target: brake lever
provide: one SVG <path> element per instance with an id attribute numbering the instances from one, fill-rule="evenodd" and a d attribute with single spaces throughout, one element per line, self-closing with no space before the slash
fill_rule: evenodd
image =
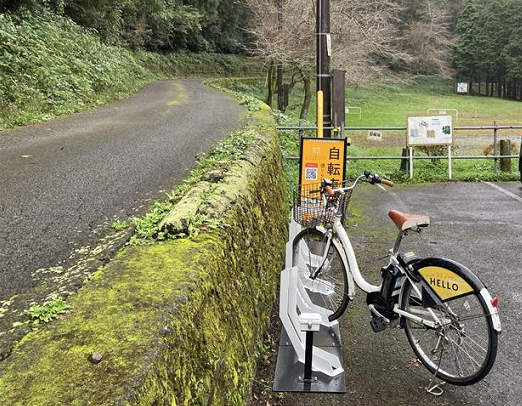
<path id="1" fill-rule="evenodd" d="M 387 192 L 386 188 L 380 184 L 374 184 L 384 191 Z"/>

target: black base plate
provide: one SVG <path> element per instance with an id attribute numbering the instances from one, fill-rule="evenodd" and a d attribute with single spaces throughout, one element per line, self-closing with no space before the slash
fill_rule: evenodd
<path id="1" fill-rule="evenodd" d="M 322 373 L 318 372 L 312 371 L 312 380 L 309 382 L 304 382 L 303 378 L 304 374 L 304 364 L 300 363 L 293 347 L 290 343 L 286 331 L 282 328 L 275 373 L 273 391 L 278 392 L 298 392 L 321 393 L 346 393 L 345 378 L 344 372 L 334 377 L 330 377 Z M 333 354 L 340 358 L 341 365 L 343 364 L 342 353 L 338 326 L 331 328 L 324 328 L 321 325 L 321 331 L 314 334 L 314 346 Z"/>

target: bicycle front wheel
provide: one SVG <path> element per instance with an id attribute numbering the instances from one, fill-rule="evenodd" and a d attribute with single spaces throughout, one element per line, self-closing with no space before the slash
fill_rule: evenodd
<path id="1" fill-rule="evenodd" d="M 434 328 L 427 327 L 421 323 L 403 317 L 403 325 L 408 340 L 416 355 L 427 369 L 441 379 L 452 384 L 462 386 L 474 384 L 484 378 L 493 366 L 497 354 L 498 333 L 494 330 L 491 316 L 482 296 L 477 292 L 431 307 L 424 306 L 420 297 L 421 285 L 417 283 L 418 293 L 414 287 L 410 281 L 406 279 L 402 294 L 401 308 L 409 313 L 430 321 L 439 320 L 441 325 Z"/>
<path id="2" fill-rule="evenodd" d="M 307 269 L 307 279 L 305 285 L 312 303 L 326 309 L 330 312 L 329 317 L 330 321 L 336 320 L 343 314 L 347 307 L 349 301 L 348 292 L 348 279 L 344 263 L 341 255 L 333 240 L 329 245 L 325 234 L 314 228 L 310 228 L 302 231 L 295 238 L 293 244 L 293 266 L 299 265 Z"/>

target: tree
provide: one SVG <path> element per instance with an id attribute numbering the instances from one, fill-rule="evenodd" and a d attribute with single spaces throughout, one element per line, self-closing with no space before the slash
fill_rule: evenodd
<path id="1" fill-rule="evenodd" d="M 331 0 L 331 23 L 333 50 L 332 64 L 348 71 L 347 77 L 349 81 L 356 83 L 380 76 L 388 68 L 388 64 L 408 56 L 394 46 L 394 41 L 396 28 L 394 24 L 399 8 L 392 0 L 355 0 L 348 2 L 340 0 Z M 315 70 L 315 49 L 316 43 L 315 2 L 304 0 L 284 0 L 283 7 L 284 25 L 279 33 L 276 2 L 272 0 L 246 0 L 252 12 L 252 17 L 249 31 L 254 37 L 251 53 L 267 61 L 268 66 L 273 66 L 273 61 L 282 61 L 288 72 L 297 74 L 303 82 L 305 93 L 300 116 L 306 119 L 311 98 L 311 86 L 313 74 Z"/>
<path id="2" fill-rule="evenodd" d="M 457 27 L 457 44 L 453 56 L 452 65 L 457 71 L 461 79 L 468 80 L 471 85 L 477 74 L 478 70 L 475 55 L 477 52 L 477 45 L 476 40 L 478 28 L 477 21 L 478 15 L 477 13 L 476 0 L 465 0 L 463 4 L 463 8 L 459 16 Z M 472 86 L 470 86 L 470 94 L 472 91 Z"/>
<path id="3" fill-rule="evenodd" d="M 447 76 L 451 76 L 452 72 L 449 68 L 448 64 L 453 44 L 451 33 L 451 19 L 447 8 L 438 1 L 429 0 L 418 2 L 415 15 L 407 22 L 403 28 L 404 44 L 404 51 L 408 53 L 411 57 L 408 63 L 408 69 L 411 73 L 418 74 L 441 74 Z"/>

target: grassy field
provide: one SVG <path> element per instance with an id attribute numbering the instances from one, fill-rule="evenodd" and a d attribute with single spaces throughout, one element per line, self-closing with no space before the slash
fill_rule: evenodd
<path id="1" fill-rule="evenodd" d="M 522 124 L 522 104 L 519 102 L 503 100 L 494 98 L 459 95 L 455 93 L 455 85 L 453 81 L 429 77 L 420 79 L 417 83 L 410 85 L 370 85 L 347 88 L 347 100 L 350 106 L 357 106 L 362 108 L 362 119 L 355 115 L 348 115 L 348 126 L 406 126 L 406 115 L 426 114 L 428 109 L 458 109 L 458 120 L 453 124 L 459 126 L 470 126 L 491 125 L 496 120 L 499 125 L 508 124 Z"/>
<path id="2" fill-rule="evenodd" d="M 522 125 L 522 103 L 493 98 L 456 95 L 454 81 L 428 77 L 411 84 L 370 84 L 362 86 L 348 86 L 346 90 L 346 98 L 350 106 L 362 107 L 362 115 L 346 115 L 347 127 L 385 127 L 392 126 L 405 127 L 408 115 L 426 114 L 428 109 L 458 109 L 458 119 L 454 118 L 454 126 L 491 126 L 495 120 L 498 125 Z M 447 160 L 430 160 L 414 161 L 415 174 L 412 180 L 400 168 L 400 160 L 350 160 L 347 167 L 349 176 L 355 176 L 366 168 L 397 181 L 418 182 L 448 181 Z M 348 154 L 352 156 L 400 156 L 406 142 L 405 131 L 382 131 L 382 141 L 368 141 L 368 131 L 364 131 L 346 131 L 351 143 Z M 518 160 L 512 159 L 512 173 L 493 172 L 493 160 L 453 160 L 453 179 L 471 181 L 494 180 L 519 180 Z M 478 131 L 455 131 L 453 155 L 484 155 L 486 149 L 492 149 L 493 137 L 493 130 L 482 130 Z M 302 97 L 302 89 L 296 86 L 290 96 L 289 107 L 280 120 L 282 124 L 297 125 Z M 282 144 L 286 155 L 298 155 L 298 135 L 294 132 L 282 133 Z M 509 139 L 512 143 L 512 154 L 518 155 L 522 129 L 499 130 L 499 139 Z M 237 90 L 246 91 L 263 100 L 265 93 L 264 82 L 245 84 L 237 84 Z M 308 115 L 308 124 L 313 123 L 315 115 L 315 100 Z M 294 164 L 289 163 L 290 178 L 295 179 L 297 170 Z M 424 151 L 416 150 L 415 155 L 427 155 Z"/>

